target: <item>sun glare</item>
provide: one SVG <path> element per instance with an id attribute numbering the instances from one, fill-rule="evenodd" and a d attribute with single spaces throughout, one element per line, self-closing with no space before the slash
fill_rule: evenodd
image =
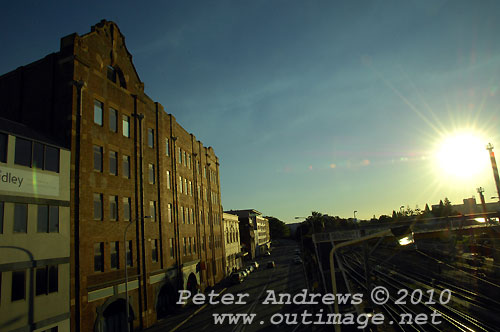
<path id="1" fill-rule="evenodd" d="M 451 135 L 444 137 L 438 145 L 436 152 L 436 159 L 442 174 L 450 175 L 457 178 L 469 178 L 481 172 L 487 165 L 487 152 L 485 152 L 486 141 L 481 138 L 480 135 L 472 132 L 458 132 Z"/>

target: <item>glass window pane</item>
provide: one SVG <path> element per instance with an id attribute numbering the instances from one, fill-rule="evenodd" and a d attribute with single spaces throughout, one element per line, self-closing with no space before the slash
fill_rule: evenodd
<path id="1" fill-rule="evenodd" d="M 94 170 L 96 170 L 102 172 L 103 167 L 102 164 L 102 151 L 103 153 L 102 147 L 93 145 L 95 146 L 93 147 L 94 155 Z"/>
<path id="2" fill-rule="evenodd" d="M 113 151 L 110 151 L 109 156 L 109 168 L 110 174 L 115 175 L 117 175 L 118 171 L 117 158 L 117 152 Z"/>
<path id="3" fill-rule="evenodd" d="M 154 166 L 153 164 L 149 164 L 149 182 L 150 184 L 154 184 L 155 182 L 155 177 Z"/>
<path id="4" fill-rule="evenodd" d="M 130 157 L 124 155 L 122 158 L 123 177 L 128 178 L 130 178 Z"/>
<path id="5" fill-rule="evenodd" d="M 130 117 L 126 115 L 123 115 L 122 120 L 122 126 L 123 136 L 126 137 L 130 137 Z"/>
<path id="6" fill-rule="evenodd" d="M 49 280 L 48 287 L 48 292 L 50 293 L 59 291 L 58 290 L 58 266 L 56 265 L 51 265 L 53 266 L 49 266 L 48 271 Z"/>
<path id="7" fill-rule="evenodd" d="M 0 162 L 6 163 L 7 157 L 8 136 L 7 134 L 1 133 L 0 134 Z"/>
<path id="8" fill-rule="evenodd" d="M 100 194 L 94 193 L 94 205 L 93 203 L 94 209 L 94 219 L 97 220 L 102 220 L 102 194 Z"/>
<path id="9" fill-rule="evenodd" d="M 126 221 L 130 221 L 131 210 L 130 209 L 130 198 L 123 198 L 123 219 Z"/>
<path id="10" fill-rule="evenodd" d="M 12 288 L 11 300 L 14 301 L 18 300 L 25 299 L 26 275 L 26 274 L 24 270 L 22 271 L 13 271 L 12 274 Z"/>
<path id="11" fill-rule="evenodd" d="M 111 108 L 110 107 L 109 114 L 109 126 L 111 131 L 113 132 L 117 132 L 117 117 L 118 113 L 115 109 Z"/>
<path id="12" fill-rule="evenodd" d="M 48 219 L 49 215 L 49 211 L 48 206 L 44 205 L 38 205 L 37 227 L 37 232 L 42 233 L 47 233 L 49 229 L 48 227 L 49 223 Z"/>
<path id="13" fill-rule="evenodd" d="M 154 147 L 154 130 L 150 128 L 148 128 L 148 146 L 152 148 Z"/>
<path id="14" fill-rule="evenodd" d="M 36 142 L 34 142 L 33 153 L 33 167 L 43 169 L 44 165 L 44 145 L 40 143 Z"/>
<path id="15" fill-rule="evenodd" d="M 165 144 L 166 150 L 166 156 L 169 156 L 169 140 L 170 139 L 166 138 L 166 146 Z"/>
<path id="16" fill-rule="evenodd" d="M 103 103 L 97 100 L 95 100 L 94 103 L 94 123 L 98 124 L 98 125 L 102 126 L 103 114 Z"/>
<path id="17" fill-rule="evenodd" d="M 118 269 L 119 267 L 119 242 L 112 242 L 110 245 L 110 260 L 111 268 L 114 269 Z"/>
<path id="18" fill-rule="evenodd" d="M 32 146 L 32 141 L 31 141 L 16 137 L 15 150 L 15 164 L 22 165 L 30 167 L 31 166 Z"/>
<path id="19" fill-rule="evenodd" d="M 155 221 L 156 219 L 156 201 L 151 201 L 150 204 L 150 211 L 151 221 Z"/>
<path id="20" fill-rule="evenodd" d="M 103 272 L 104 270 L 104 260 L 103 256 L 104 252 L 104 243 L 100 242 L 102 243 L 95 243 L 94 246 L 94 271 L 97 272 Z"/>
<path id="21" fill-rule="evenodd" d="M 49 232 L 52 233 L 58 233 L 59 231 L 59 207 L 57 206 L 50 206 L 49 209 Z"/>
<path id="22" fill-rule="evenodd" d="M 127 241 L 127 266 L 132 266 L 132 241 Z"/>
<path id="23" fill-rule="evenodd" d="M 47 293 L 47 288 L 48 284 L 47 279 L 47 269 L 46 267 L 36 268 L 36 295 L 48 294 Z"/>
<path id="24" fill-rule="evenodd" d="M 109 204 L 110 220 L 114 221 L 117 220 L 118 220 L 118 210 L 117 212 L 118 206 L 118 197 L 116 196 L 110 196 L 109 199 Z"/>
<path id="25" fill-rule="evenodd" d="M 14 233 L 26 233 L 27 231 L 27 204 L 23 204 L 15 203 L 14 216 Z"/>
<path id="26" fill-rule="evenodd" d="M 59 149 L 54 147 L 46 146 L 45 147 L 45 169 L 50 171 L 59 172 Z"/>

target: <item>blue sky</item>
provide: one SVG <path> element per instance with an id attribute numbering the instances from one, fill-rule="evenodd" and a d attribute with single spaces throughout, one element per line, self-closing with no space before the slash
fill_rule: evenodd
<path id="1" fill-rule="evenodd" d="M 468 129 L 500 149 L 499 129 L 500 75 L 500 3 L 495 1 L 258 1 L 174 1 L 73 3 L 66 1 L 33 2 L 15 1 L 3 5 L 0 22 L 2 47 L 0 73 L 4 73 L 58 50 L 60 38 L 74 32 L 82 35 L 103 18 L 116 22 L 125 36 L 127 45 L 147 94 L 167 108 L 187 130 L 195 134 L 205 145 L 213 147 L 221 162 L 222 202 L 225 210 L 253 208 L 291 223 L 295 216 L 308 216 L 313 210 L 349 218 L 356 209 L 360 218 L 390 214 L 402 205 L 423 208 L 447 197 L 455 204 L 476 194 L 475 189 L 482 185 L 488 202 L 497 193 L 485 148 L 479 173 L 468 178 L 452 176 L 435 162 L 434 152 L 443 135 Z"/>

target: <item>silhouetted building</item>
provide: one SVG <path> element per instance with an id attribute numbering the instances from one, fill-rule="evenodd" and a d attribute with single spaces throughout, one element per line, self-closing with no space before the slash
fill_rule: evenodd
<path id="1" fill-rule="evenodd" d="M 72 34 L 61 39 L 60 49 L 40 60 L 17 69 L 0 77 L 0 115 L 44 134 L 61 146 L 71 150 L 71 318 L 72 331 L 125 331 L 125 267 L 128 267 L 128 289 L 131 319 L 135 328 L 149 327 L 167 314 L 177 296 L 176 289 L 203 289 L 220 281 L 224 276 L 223 232 L 218 159 L 211 147 L 206 147 L 177 123 L 174 116 L 166 113 L 163 107 L 144 94 L 144 86 L 135 69 L 121 33 L 116 24 L 103 20 L 84 35 Z M 130 222 L 129 228 L 124 242 L 124 232 Z"/>
<path id="2" fill-rule="evenodd" d="M 70 152 L 46 137 L 22 125 L 0 118 L 0 289 L 0 330 L 5 331 L 70 331 Z"/>

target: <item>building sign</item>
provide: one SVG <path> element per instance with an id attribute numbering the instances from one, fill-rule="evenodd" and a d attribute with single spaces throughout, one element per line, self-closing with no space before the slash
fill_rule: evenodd
<path id="1" fill-rule="evenodd" d="M 17 194 L 24 194 L 52 196 L 59 196 L 59 176 L 52 175 L 40 172 L 37 169 L 25 170 L 0 166 L 0 192 L 7 192 Z"/>

